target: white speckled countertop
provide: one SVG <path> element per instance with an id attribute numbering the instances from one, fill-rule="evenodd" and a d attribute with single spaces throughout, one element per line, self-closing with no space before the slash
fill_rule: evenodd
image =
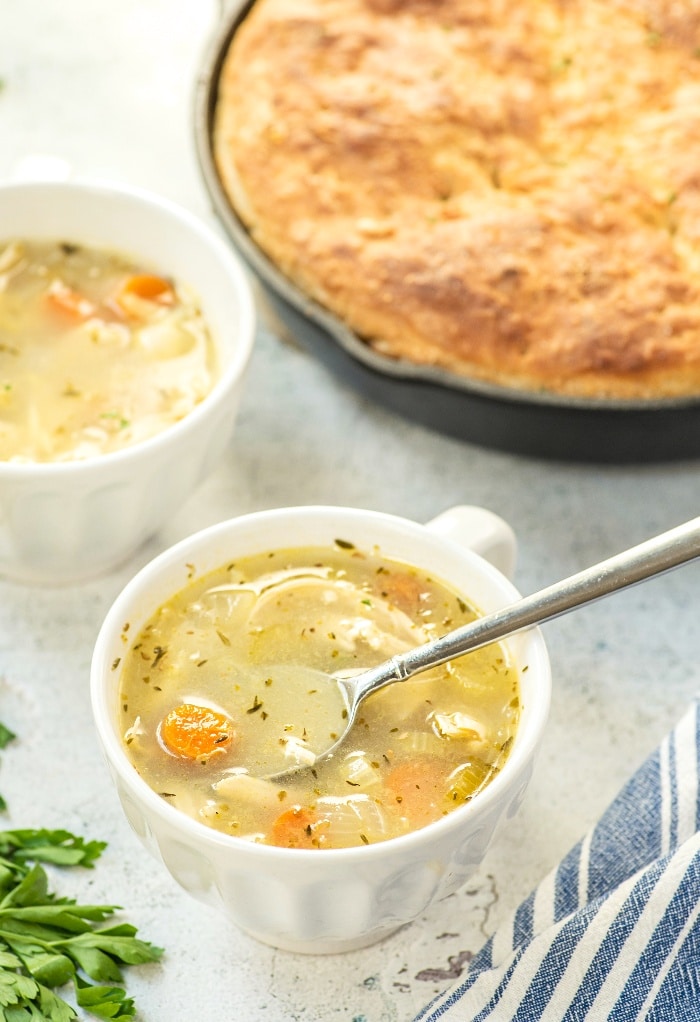
<path id="1" fill-rule="evenodd" d="M 10 806 L 4 826 L 61 826 L 110 842 L 97 870 L 57 881 L 94 901 L 117 901 L 146 938 L 168 949 L 161 964 L 132 970 L 128 983 L 147 1022 L 198 1022 L 205 1019 L 405 1022 L 454 978 L 502 917 L 574 843 L 677 718 L 698 689 L 700 566 L 692 565 L 545 626 L 555 677 L 549 730 L 525 804 L 471 883 L 415 924 L 371 949 L 329 958 L 295 956 L 258 945 L 186 895 L 145 855 L 121 814 L 93 733 L 88 696 L 89 661 L 97 630 L 110 603 L 135 570 L 170 543 L 205 525 L 249 510 L 295 503 L 332 503 L 371 507 L 425 521 L 454 503 L 482 503 L 510 521 L 520 540 L 516 584 L 526 593 L 698 514 L 700 479 L 697 463 L 617 467 L 552 463 L 494 452 L 433 433 L 363 399 L 298 347 L 262 324 L 235 437 L 220 468 L 151 542 L 121 570 L 95 583 L 64 590 L 40 590 L 0 583 L 0 716 L 20 737 L 1 756 L 0 787 Z M 197 168 L 192 131 L 192 89 L 205 44 L 221 13 L 212 0 L 28 0 L 0 5 L 0 181 L 52 173 L 102 178 L 156 190 L 215 223 Z"/>

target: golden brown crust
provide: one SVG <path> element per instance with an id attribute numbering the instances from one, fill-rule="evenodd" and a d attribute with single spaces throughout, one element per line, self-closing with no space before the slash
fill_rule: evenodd
<path id="1" fill-rule="evenodd" d="M 221 75 L 214 133 L 215 154 L 223 185 L 254 239 L 287 275 L 380 352 L 509 386 L 596 397 L 653 398 L 700 394 L 700 3 L 696 0 L 535 0 L 518 5 L 499 0 L 264 0 L 258 0 L 233 39 Z"/>

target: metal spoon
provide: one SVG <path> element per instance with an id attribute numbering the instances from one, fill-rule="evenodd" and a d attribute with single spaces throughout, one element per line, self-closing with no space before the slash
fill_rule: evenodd
<path id="1" fill-rule="evenodd" d="M 333 753 L 345 740 L 362 702 L 371 694 L 391 683 L 401 681 L 500 639 L 567 613 L 572 610 L 679 566 L 700 556 L 700 516 L 601 562 L 488 615 L 450 632 L 435 640 L 393 657 L 377 666 L 351 677 L 328 676 L 341 687 L 347 701 L 347 716 L 342 733 L 332 744 L 316 755 L 315 764 Z M 271 779 L 279 780 L 305 767 L 301 765 L 273 775 Z"/>

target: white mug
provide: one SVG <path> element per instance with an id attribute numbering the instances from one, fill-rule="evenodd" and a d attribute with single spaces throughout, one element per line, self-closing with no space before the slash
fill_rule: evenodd
<path id="1" fill-rule="evenodd" d="M 121 564 L 175 512 L 218 462 L 231 438 L 254 340 L 255 316 L 250 283 L 238 259 L 215 233 L 188 211 L 154 194 L 107 184 L 50 181 L 0 185 L 0 250 L 4 240 L 63 240 L 127 255 L 147 267 L 178 280 L 196 295 L 213 336 L 220 365 L 220 375 L 210 393 L 180 421 L 142 442 L 81 461 L 18 463 L 0 460 L 0 575 L 27 584 L 71 584 L 99 576 Z"/>
<path id="2" fill-rule="evenodd" d="M 357 848 L 314 850 L 282 848 L 247 842 L 209 828 L 170 805 L 146 784 L 128 759 L 120 733 L 118 660 L 124 655 L 123 626 L 128 621 L 131 635 L 136 635 L 158 607 L 190 582 L 193 569 L 199 577 L 234 559 L 279 548 L 331 545 L 339 535 L 361 549 L 378 546 L 382 554 L 426 570 L 449 585 L 485 614 L 519 599 L 518 592 L 500 568 L 511 571 L 515 560 L 515 539 L 510 527 L 493 513 L 474 507 L 454 507 L 426 525 L 382 513 L 342 507 L 295 507 L 254 513 L 215 525 L 182 541 L 152 561 L 123 590 L 108 613 L 97 640 L 92 661 L 91 688 L 95 723 L 125 814 L 146 848 L 162 861 L 177 882 L 195 898 L 219 906 L 236 925 L 262 942 L 295 952 L 326 953 L 365 947 L 420 916 L 431 903 L 456 891 L 478 867 L 500 822 L 515 813 L 526 789 L 548 712 L 551 680 L 547 652 L 539 629 L 531 629 L 505 640 L 520 674 L 522 709 L 515 740 L 503 768 L 476 798 L 427 826 L 397 838 Z"/>

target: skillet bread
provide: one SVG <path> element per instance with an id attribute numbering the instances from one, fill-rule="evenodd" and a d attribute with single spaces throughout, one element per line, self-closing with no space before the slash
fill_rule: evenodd
<path id="1" fill-rule="evenodd" d="M 257 0 L 233 37 L 219 81 L 213 140 L 218 172 L 233 207 L 258 246 L 293 283 L 339 317 L 368 344 L 386 356 L 513 388 L 606 399 L 662 399 L 700 394 L 700 0 L 525 0 L 521 5 L 495 0 Z"/>

